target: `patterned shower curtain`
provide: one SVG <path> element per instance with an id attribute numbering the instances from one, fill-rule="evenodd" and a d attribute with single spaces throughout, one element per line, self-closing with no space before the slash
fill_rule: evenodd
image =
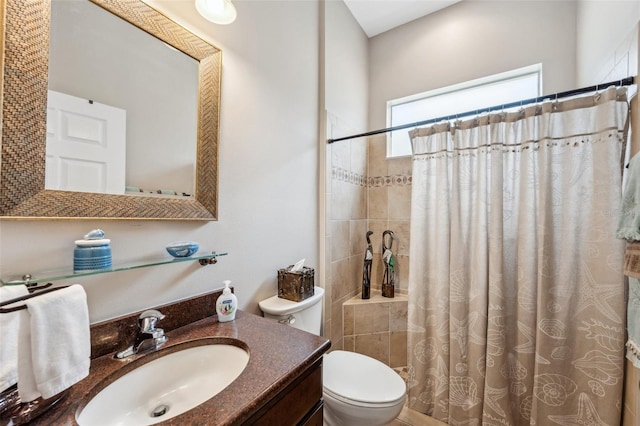
<path id="1" fill-rule="evenodd" d="M 621 195 L 622 159 L 625 145 L 628 108 L 625 89 L 610 88 L 604 92 L 568 100 L 546 102 L 511 113 L 498 113 L 456 123 L 412 130 L 413 162 L 409 289 L 409 407 L 452 425 L 620 425 L 624 356 L 625 301 L 623 271 L 624 243 L 615 237 Z"/>

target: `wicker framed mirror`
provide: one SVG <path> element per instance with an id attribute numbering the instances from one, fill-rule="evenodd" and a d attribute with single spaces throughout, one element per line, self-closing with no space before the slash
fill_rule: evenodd
<path id="1" fill-rule="evenodd" d="M 118 195 L 52 190 L 45 189 L 45 164 L 50 6 L 49 0 L 0 0 L 0 5 L 4 11 L 4 58 L 2 78 L 2 147 L 0 161 L 0 219 L 67 219 L 76 218 L 180 220 L 217 220 L 218 162 L 218 135 L 220 99 L 221 50 L 196 36 L 139 0 L 89 0 L 198 61 L 198 115 L 195 196 L 184 199 L 155 197 L 140 195 Z"/>

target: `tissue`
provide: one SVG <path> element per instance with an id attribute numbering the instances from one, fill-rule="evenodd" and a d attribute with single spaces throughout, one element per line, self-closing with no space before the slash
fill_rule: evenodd
<path id="1" fill-rule="evenodd" d="M 302 270 L 303 267 L 306 260 L 305 258 L 304 258 L 300 260 L 293 265 L 290 270 L 292 272 L 296 272 Z"/>

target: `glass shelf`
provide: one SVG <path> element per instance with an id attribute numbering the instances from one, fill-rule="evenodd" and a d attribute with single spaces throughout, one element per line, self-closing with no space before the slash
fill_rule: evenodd
<path id="1" fill-rule="evenodd" d="M 73 272 L 72 270 L 62 270 L 42 272 L 37 275 L 26 275 L 10 277 L 8 280 L 0 279 L 0 282 L 4 285 L 17 285 L 41 283 L 101 274 L 137 269 L 159 265 L 198 261 L 201 265 L 214 264 L 217 258 L 229 254 L 206 251 L 200 251 L 191 256 L 182 258 L 176 258 L 168 256 L 157 258 L 151 258 L 115 265 L 112 268 L 106 269 Z"/>

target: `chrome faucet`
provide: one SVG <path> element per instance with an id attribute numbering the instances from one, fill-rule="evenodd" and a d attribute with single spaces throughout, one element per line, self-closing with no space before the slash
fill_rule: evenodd
<path id="1" fill-rule="evenodd" d="M 168 337 L 166 337 L 162 328 L 156 328 L 156 323 L 166 316 L 156 310 L 152 309 L 141 313 L 138 320 L 138 330 L 132 345 L 126 349 L 115 354 L 115 358 L 122 359 L 133 355 L 151 350 L 156 350 L 168 341 Z"/>

